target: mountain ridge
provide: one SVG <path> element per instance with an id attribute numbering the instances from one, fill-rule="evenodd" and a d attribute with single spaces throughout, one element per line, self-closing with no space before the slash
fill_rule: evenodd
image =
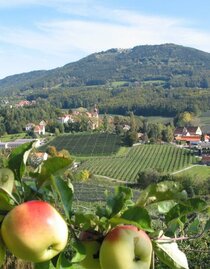
<path id="1" fill-rule="evenodd" d="M 97 85 L 104 85 L 111 81 L 116 81 L 139 82 L 151 80 L 162 80 L 166 84 L 170 83 L 172 87 L 176 87 L 177 80 L 182 76 L 178 86 L 184 86 L 195 83 L 195 87 L 199 86 L 200 79 L 206 79 L 206 82 L 210 82 L 210 53 L 205 52 L 197 49 L 169 43 L 158 45 L 144 45 L 138 46 L 128 49 L 121 49 L 115 48 L 91 54 L 77 61 L 65 64 L 64 66 L 55 68 L 50 70 L 39 70 L 13 75 L 0 80 L 0 94 L 9 94 L 13 91 L 24 91 L 30 89 L 34 91 L 46 87 L 67 87 Z"/>

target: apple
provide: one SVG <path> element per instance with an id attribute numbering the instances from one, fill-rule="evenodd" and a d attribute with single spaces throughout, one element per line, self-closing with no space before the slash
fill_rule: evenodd
<path id="1" fill-rule="evenodd" d="M 1 228 L 1 235 L 6 246 L 12 254 L 21 259 L 33 262 L 43 262 L 49 260 L 63 250 L 67 244 L 68 236 L 68 228 L 66 222 L 55 208 L 45 201 L 35 200 L 23 203 L 15 207 L 7 214 L 3 220 Z"/>
<path id="2" fill-rule="evenodd" d="M 150 239 L 148 235 L 143 231 L 132 225 L 119 225 L 114 228 L 107 234 L 102 243 L 100 250 L 100 258 L 99 256 L 101 267 L 103 269 L 148 269 L 150 268 L 152 253 L 152 244 Z"/>
<path id="3" fill-rule="evenodd" d="M 14 174 L 12 170 L 8 168 L 1 168 L 0 171 L 0 187 L 10 193 L 12 193 L 14 185 Z"/>
<path id="4" fill-rule="evenodd" d="M 99 260 L 99 253 L 101 244 L 98 240 L 97 242 L 97 235 L 91 232 L 87 231 L 82 231 L 79 238 L 80 239 L 82 243 L 85 248 L 86 253 L 86 257 L 80 262 L 80 266 L 81 264 L 83 268 L 88 269 L 101 269 L 100 263 Z"/>

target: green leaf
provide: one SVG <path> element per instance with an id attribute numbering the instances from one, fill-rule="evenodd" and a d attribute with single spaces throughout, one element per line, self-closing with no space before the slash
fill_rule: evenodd
<path id="1" fill-rule="evenodd" d="M 1 168 L 0 171 L 0 188 L 4 189 L 5 190 L 10 193 L 12 193 L 14 186 L 14 182 L 15 182 L 14 178 L 14 174 L 12 170 L 8 168 Z"/>
<path id="2" fill-rule="evenodd" d="M 122 215 L 120 219 L 121 221 L 125 221 L 127 222 L 123 224 L 128 224 L 129 221 L 131 225 L 132 224 L 133 224 L 139 228 L 148 231 L 153 231 L 151 228 L 151 220 L 147 210 L 141 207 L 135 206 L 126 210 Z"/>
<path id="3" fill-rule="evenodd" d="M 172 269 L 188 269 L 188 262 L 186 256 L 178 247 L 177 243 L 172 240 L 172 239 L 168 237 L 162 236 L 161 239 L 156 240 L 152 242 L 153 244 L 153 249 L 158 258 L 165 264 L 169 266 Z"/>
<path id="4" fill-rule="evenodd" d="M 190 224 L 188 228 L 188 233 L 191 234 L 198 234 L 200 230 L 200 222 L 198 218 L 195 218 Z"/>
<path id="5" fill-rule="evenodd" d="M 67 259 L 65 256 L 64 252 L 62 252 L 59 256 L 58 261 L 57 259 L 56 269 L 66 269 L 73 268 L 71 267 L 72 263 L 68 260 Z"/>
<path id="6" fill-rule="evenodd" d="M 0 239 L 0 267 L 4 264 L 6 256 L 6 249 L 4 244 L 1 238 Z"/>
<path id="7" fill-rule="evenodd" d="M 70 219 L 70 214 L 72 206 L 73 197 L 74 189 L 73 191 L 73 186 L 64 181 L 62 177 L 58 176 L 51 176 L 52 184 L 54 187 L 60 198 L 62 206 L 63 206 L 64 211 L 67 218 Z"/>
<path id="8" fill-rule="evenodd" d="M 187 193 L 180 188 L 182 188 L 180 184 L 176 182 L 170 181 L 164 181 L 159 183 L 150 185 L 144 190 L 143 190 L 136 204 L 140 206 L 146 206 L 147 204 L 156 203 L 163 201 L 173 200 L 176 201 L 184 200 L 187 198 L 186 194 Z"/>
<path id="9" fill-rule="evenodd" d="M 167 214 L 166 217 L 166 221 L 167 223 L 173 219 L 182 217 L 192 213 L 201 212 L 205 210 L 207 206 L 207 203 L 203 200 L 199 198 L 193 198 L 186 200 L 184 204 L 178 204 L 173 207 Z"/>
<path id="10" fill-rule="evenodd" d="M 77 240 L 78 241 L 74 241 L 72 245 L 73 248 L 76 253 L 75 254 L 71 261 L 73 263 L 78 263 L 82 261 L 86 256 L 86 252 L 85 247 L 82 243 L 81 241 Z"/>
<path id="11" fill-rule="evenodd" d="M 75 212 L 75 226 L 81 228 L 79 229 L 84 231 L 89 230 L 94 230 L 94 229 L 99 223 L 99 218 L 95 214 L 91 213 Z"/>
<path id="12" fill-rule="evenodd" d="M 39 263 L 35 263 L 34 265 L 34 269 L 56 269 L 53 265 L 51 261 L 45 261 L 47 262 Z"/>
<path id="13" fill-rule="evenodd" d="M 58 157 L 52 157 L 43 162 L 40 168 L 41 172 L 33 173 L 30 174 L 30 175 L 38 180 L 38 185 L 40 186 L 46 182 L 50 182 L 51 176 L 54 175 L 59 172 L 63 169 L 67 167 L 72 163 L 72 159 L 68 158 Z"/>
<path id="14" fill-rule="evenodd" d="M 36 143 L 37 142 L 33 142 L 29 143 L 26 143 L 14 149 L 11 153 L 9 157 L 8 164 L 10 169 L 14 172 L 15 176 L 16 179 L 20 181 L 25 171 L 26 163 L 28 156 L 33 147 L 35 147 Z"/>
<path id="15" fill-rule="evenodd" d="M 174 207 L 176 204 L 176 202 L 172 200 L 170 201 L 162 201 L 157 203 L 159 213 L 164 214 L 165 214 L 170 211 L 170 209 Z"/>
<path id="16" fill-rule="evenodd" d="M 11 194 L 7 192 L 3 189 L 0 188 L 0 211 L 9 211 L 15 206 L 16 200 L 13 199 L 15 199 Z"/>
<path id="17" fill-rule="evenodd" d="M 204 231 L 207 232 L 210 230 L 210 219 L 208 219 L 205 225 Z"/>
<path id="18" fill-rule="evenodd" d="M 115 189 L 115 193 L 114 196 L 108 196 L 107 201 L 108 213 L 110 210 L 110 216 L 108 217 L 112 217 L 117 214 L 126 207 L 127 203 L 129 203 L 129 202 L 133 195 L 132 192 L 133 191 L 129 188 L 121 186 L 120 186 Z"/>

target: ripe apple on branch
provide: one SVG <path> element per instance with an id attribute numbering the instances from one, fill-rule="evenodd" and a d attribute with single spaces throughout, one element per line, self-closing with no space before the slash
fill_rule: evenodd
<path id="1" fill-rule="evenodd" d="M 4 265 L 6 254 L 6 249 L 19 258 L 33 262 L 35 269 L 76 269 L 78 264 L 83 269 L 150 269 L 152 261 L 153 253 L 164 263 L 174 269 L 188 269 L 188 263 L 185 254 L 179 250 L 177 243 L 180 234 L 182 234 L 181 238 L 188 239 L 187 229 L 183 230 L 183 225 L 188 225 L 188 216 L 195 214 L 206 214 L 209 208 L 206 202 L 199 198 L 188 198 L 181 185 L 175 182 L 168 181 L 150 185 L 140 193 L 138 200 L 134 202 L 132 189 L 124 186 L 117 187 L 114 194 L 108 194 L 106 203 L 86 211 L 74 207 L 74 189 L 72 183 L 64 175 L 64 170 L 71 166 L 72 158 L 56 156 L 44 161 L 38 169 L 30 172 L 30 177 L 24 177 L 27 166 L 27 159 L 33 146 L 32 142 L 14 150 L 8 158 L 8 167 L 0 169 L 0 219 L 1 223 L 0 258 L 0 265 Z M 165 229 L 161 234 L 154 219 L 154 213 Z M 210 224 L 208 218 L 204 224 L 200 236 L 209 229 Z M 167 236 L 174 233 L 174 237 Z M 186 234 L 183 238 L 184 231 Z"/>

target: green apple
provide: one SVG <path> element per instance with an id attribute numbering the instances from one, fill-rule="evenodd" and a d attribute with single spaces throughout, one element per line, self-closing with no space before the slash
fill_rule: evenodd
<path id="1" fill-rule="evenodd" d="M 98 240 L 97 242 L 97 235 L 94 233 L 87 231 L 82 231 L 79 238 L 84 246 L 85 247 L 86 255 L 85 259 L 80 262 L 80 266 L 81 264 L 84 269 L 101 269 L 99 259 L 99 253 L 101 244 Z"/>
<path id="2" fill-rule="evenodd" d="M 82 242 L 84 246 L 86 251 L 86 255 L 85 259 L 80 262 L 80 266 L 81 264 L 83 268 L 88 269 L 98 269 L 102 268 L 100 266 L 99 257 L 100 243 L 96 241 L 82 241 Z"/>
<path id="3" fill-rule="evenodd" d="M 12 193 L 14 185 L 14 174 L 12 170 L 8 168 L 1 168 L 0 171 L 0 187 L 10 193 Z"/>
<path id="4" fill-rule="evenodd" d="M 68 228 L 66 222 L 55 208 L 48 203 L 43 201 L 33 200 L 35 201 L 29 201 L 21 204 L 12 209 L 5 217 L 2 223 L 1 230 L 2 237 L 5 244 L 12 254 L 13 253 L 16 257 L 33 262 L 41 262 L 49 260 L 63 250 L 67 244 L 68 236 Z"/>
<path id="5" fill-rule="evenodd" d="M 104 269 L 148 269 L 150 268 L 152 253 L 152 244 L 150 239 L 148 235 L 143 231 L 132 225 L 121 225 L 116 227 L 109 232 L 103 241 L 101 246 L 100 253 L 100 260 L 101 268 Z"/>

